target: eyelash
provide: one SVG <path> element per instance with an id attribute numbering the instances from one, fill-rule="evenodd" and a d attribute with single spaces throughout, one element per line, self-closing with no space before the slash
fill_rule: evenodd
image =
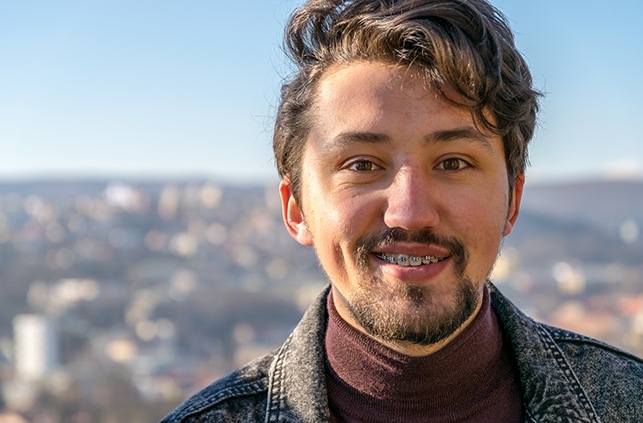
<path id="1" fill-rule="evenodd" d="M 376 170 L 380 167 L 377 165 L 372 161 L 364 159 L 359 159 L 361 160 L 355 160 L 347 164 L 346 168 L 349 170 L 357 172 L 368 172 Z M 367 169 L 358 169 L 357 166 L 368 166 L 371 168 Z"/>
<path id="2" fill-rule="evenodd" d="M 438 168 L 442 170 L 454 172 L 460 171 L 465 169 L 471 166 L 469 163 L 464 160 L 460 158 L 454 157 L 450 157 L 452 158 L 447 158 L 443 160 L 438 164 Z M 444 164 L 448 162 L 457 162 L 458 164 L 458 168 L 456 169 L 447 169 Z"/>

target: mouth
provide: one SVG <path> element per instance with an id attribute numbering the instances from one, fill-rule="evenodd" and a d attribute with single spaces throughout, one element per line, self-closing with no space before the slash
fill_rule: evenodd
<path id="1" fill-rule="evenodd" d="M 387 263 L 403 267 L 418 267 L 425 266 L 441 262 L 449 258 L 450 257 L 440 257 L 428 255 L 423 256 L 419 256 L 395 253 L 378 253 L 374 253 L 375 256 Z"/>

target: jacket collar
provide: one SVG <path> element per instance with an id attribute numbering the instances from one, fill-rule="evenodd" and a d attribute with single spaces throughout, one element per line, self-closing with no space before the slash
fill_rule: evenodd
<path id="1" fill-rule="evenodd" d="M 535 322 L 524 314 L 513 304 L 493 285 L 489 283 L 493 307 L 503 331 L 513 349 L 513 354 L 518 365 L 523 393 L 523 399 L 528 418 L 538 422 L 550 422 L 567 421 L 600 423 L 599 419 L 580 383 L 565 356 L 544 325 Z"/>
<path id="2" fill-rule="evenodd" d="M 266 421 L 296 421 L 304 423 L 314 423 L 330 421 L 330 415 L 327 398 L 325 378 L 325 361 L 324 338 L 328 319 L 326 307 L 326 300 L 330 287 L 326 287 L 306 312 L 297 326 L 283 345 L 278 351 L 270 370 L 270 384 L 268 394 L 268 416 Z"/>

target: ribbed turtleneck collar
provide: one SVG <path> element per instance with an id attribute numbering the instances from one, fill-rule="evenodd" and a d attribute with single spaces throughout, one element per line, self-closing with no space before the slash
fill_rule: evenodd
<path id="1" fill-rule="evenodd" d="M 402 421 L 408 423 L 416 421 L 447 422 L 459 421 L 492 422 L 519 421 L 523 413 L 517 372 L 509 354 L 504 351 L 502 334 L 490 305 L 489 293 L 485 286 L 481 309 L 468 326 L 446 346 L 433 354 L 422 357 L 407 356 L 394 351 L 354 328 L 341 318 L 336 310 L 331 293 L 328 298 L 329 323 L 326 335 L 329 399 L 332 414 L 337 421 L 391 422 Z M 499 408 L 510 408 L 498 414 L 498 401 L 505 404 Z M 491 420 L 481 419 L 480 411 L 491 416 Z"/>

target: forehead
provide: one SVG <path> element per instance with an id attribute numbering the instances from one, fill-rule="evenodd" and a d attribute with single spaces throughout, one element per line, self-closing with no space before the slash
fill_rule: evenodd
<path id="1" fill-rule="evenodd" d="M 404 131 L 412 128 L 423 131 L 442 130 L 454 127 L 469 127 L 486 136 L 492 136 L 477 126 L 470 110 L 451 101 L 445 100 L 444 88 L 437 89 L 435 84 L 431 83 L 418 68 L 395 65 L 377 62 L 358 62 L 330 67 L 319 80 L 312 110 L 312 130 L 331 132 L 344 128 L 356 131 L 364 130 L 375 131 Z M 448 98 L 456 98 L 447 90 Z"/>
<path id="2" fill-rule="evenodd" d="M 354 62 L 348 64 L 336 65 L 326 70 L 319 82 L 317 90 L 317 101 L 326 105 L 349 101 L 354 102 L 367 98 L 371 101 L 393 95 L 403 100 L 419 99 L 427 95 L 435 94 L 418 70 L 413 68 L 377 62 Z"/>

